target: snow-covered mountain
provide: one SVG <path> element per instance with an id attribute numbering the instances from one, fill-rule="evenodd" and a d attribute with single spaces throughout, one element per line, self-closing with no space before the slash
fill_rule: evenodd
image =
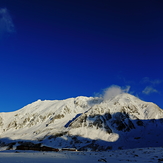
<path id="1" fill-rule="evenodd" d="M 22 108 L 14 112 L 6 113 L 0 113 L 0 146 L 11 145 L 11 143 L 17 142 L 16 146 L 25 142 L 29 142 L 39 143 L 57 148 L 75 148 L 83 150 L 90 149 L 95 150 L 121 149 L 138 147 L 159 146 L 163 145 L 162 135 L 163 125 L 163 111 L 158 106 L 153 103 L 145 102 L 129 94 L 125 93 L 116 96 L 111 99 L 107 100 L 97 97 L 80 97 L 63 100 L 57 100 L 51 101 L 47 100 L 43 101 L 39 100 Z"/>

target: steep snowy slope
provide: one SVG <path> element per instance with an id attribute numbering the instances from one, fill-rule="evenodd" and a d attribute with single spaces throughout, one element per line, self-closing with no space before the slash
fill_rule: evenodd
<path id="1" fill-rule="evenodd" d="M 83 150 L 89 149 L 94 150 L 102 150 L 140 147 L 157 146 L 162 146 L 163 144 L 162 136 L 163 122 L 163 111 L 156 105 L 152 103 L 142 101 L 139 99 L 129 94 L 125 93 L 104 101 L 102 98 L 84 97 L 71 98 L 65 100 L 43 101 L 39 100 L 17 111 L 9 113 L 0 113 L 0 146 L 4 145 L 3 141 L 10 140 L 19 142 L 35 140 L 35 143 L 40 143 L 58 148 L 67 147 L 71 147 Z"/>
<path id="2" fill-rule="evenodd" d="M 93 104 L 98 102 L 98 100 L 96 97 L 95 99 L 91 97 L 90 98 L 86 97 L 79 97 L 75 98 L 72 98 L 64 100 L 56 101 L 58 100 L 51 101 L 47 101 L 49 100 L 43 101 L 39 100 L 33 103 L 28 105 L 21 109 L 17 111 L 8 113 L 0 113 L 0 137 L 8 137 L 12 139 L 28 139 L 30 140 L 41 139 L 48 135 L 54 135 L 64 131 L 65 127 L 64 126 L 77 115 L 83 113 L 89 109 Z"/>

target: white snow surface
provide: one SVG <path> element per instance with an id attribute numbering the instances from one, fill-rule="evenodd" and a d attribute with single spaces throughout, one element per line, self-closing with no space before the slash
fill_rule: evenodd
<path id="1" fill-rule="evenodd" d="M 35 163 L 55 163 L 53 162 L 60 163 L 81 163 L 85 162 L 90 163 L 102 163 L 106 162 L 117 163 L 123 163 L 134 162 L 145 163 L 150 162 L 157 163 L 162 162 L 163 158 L 163 148 L 161 147 L 156 148 L 152 147 L 154 148 L 140 148 L 134 149 L 122 150 L 103 152 L 53 152 L 44 152 L 24 151 L 6 151 L 0 152 L 0 163 L 30 163 L 28 162 Z"/>
<path id="2" fill-rule="evenodd" d="M 72 98 L 64 100 L 56 100 L 52 101 L 48 100 L 43 101 L 39 100 L 33 103 L 26 106 L 21 109 L 14 112 L 4 113 L 0 113 L 0 133 L 1 133 L 0 137 L 8 137 L 12 139 L 21 139 L 34 140 L 38 138 L 45 137 L 43 136 L 58 133 L 64 130 L 64 126 L 67 123 L 78 114 L 84 113 L 86 111 L 91 107 L 91 104 L 87 104 L 88 100 L 94 99 L 92 98 L 82 97 L 78 97 L 76 98 Z"/>

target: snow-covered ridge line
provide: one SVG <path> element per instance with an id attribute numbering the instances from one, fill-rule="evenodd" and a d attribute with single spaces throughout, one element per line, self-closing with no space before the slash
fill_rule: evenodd
<path id="1" fill-rule="evenodd" d="M 96 97 L 86 97 L 82 96 L 74 98 L 70 98 L 65 100 L 45 100 L 43 101 L 39 100 L 28 105 L 17 111 L 8 113 L 0 113 L 0 147 L 2 141 L 7 139 L 8 140 L 20 142 L 27 141 L 38 141 L 46 145 L 59 148 L 66 147 L 76 148 L 85 150 L 89 148 L 92 149 L 101 149 L 105 150 L 110 149 L 139 147 L 143 147 L 150 143 L 151 146 L 158 146 L 157 141 L 162 142 L 161 138 L 162 134 L 161 132 L 163 123 L 163 112 L 156 104 L 145 102 L 130 94 L 124 93 L 110 99 L 106 100 Z M 156 141 L 152 141 L 154 137 Z"/>

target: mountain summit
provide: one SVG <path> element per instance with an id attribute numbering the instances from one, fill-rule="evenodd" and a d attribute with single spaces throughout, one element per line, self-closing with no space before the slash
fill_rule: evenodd
<path id="1" fill-rule="evenodd" d="M 22 108 L 14 112 L 6 113 L 0 113 L 0 147 L 13 143 L 17 144 L 14 146 L 27 142 L 31 142 L 45 144 L 45 145 L 57 148 L 76 148 L 82 150 L 98 150 L 119 149 L 154 146 L 162 146 L 163 142 L 162 138 L 163 120 L 163 112 L 155 103 L 145 102 L 130 94 L 124 93 L 111 98 L 107 100 L 97 97 L 85 97 L 81 96 L 76 98 L 72 98 L 64 100 L 56 100 L 52 101 L 48 100 L 43 101 L 39 100 Z"/>

